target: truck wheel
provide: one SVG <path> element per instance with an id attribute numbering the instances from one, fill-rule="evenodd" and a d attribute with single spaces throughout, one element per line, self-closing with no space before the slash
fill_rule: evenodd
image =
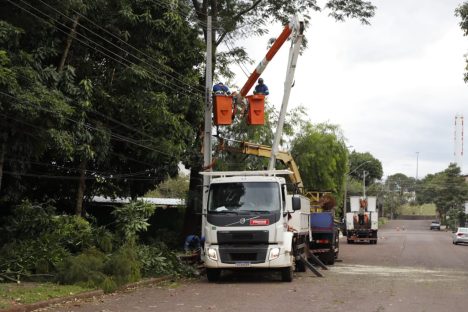
<path id="1" fill-rule="evenodd" d="M 306 270 L 305 264 L 301 261 L 303 260 L 297 260 L 295 263 L 297 273 L 298 272 L 305 272 Z"/>
<path id="2" fill-rule="evenodd" d="M 347 239 L 347 243 L 349 244 L 353 244 L 355 242 L 353 240 L 349 239 Z"/>
<path id="3" fill-rule="evenodd" d="M 337 237 L 335 244 L 335 249 L 336 251 L 334 255 L 335 257 L 335 259 L 337 259 L 339 254 L 339 240 Z"/>
<path id="4" fill-rule="evenodd" d="M 215 282 L 219 280 L 220 279 L 221 271 L 220 269 L 207 268 L 206 270 L 207 278 L 209 282 Z"/>
<path id="5" fill-rule="evenodd" d="M 334 265 L 335 261 L 335 253 L 334 251 L 330 251 L 324 254 L 320 257 L 323 263 L 329 265 Z"/>
<path id="6" fill-rule="evenodd" d="M 292 282 L 293 278 L 293 267 L 286 267 L 281 269 L 281 278 L 283 282 Z"/>

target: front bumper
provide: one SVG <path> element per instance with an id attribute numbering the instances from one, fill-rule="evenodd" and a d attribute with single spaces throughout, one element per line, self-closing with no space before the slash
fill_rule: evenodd
<path id="1" fill-rule="evenodd" d="M 202 258 L 207 268 L 231 269 L 254 268 L 282 268 L 291 266 L 293 262 L 292 254 L 281 245 L 267 245 L 265 251 L 257 250 L 259 256 L 263 255 L 263 258 L 255 257 L 257 258 L 241 257 L 249 250 L 249 246 L 232 246 L 228 247 L 217 245 L 211 245 L 205 247 L 203 258 Z M 269 261 L 269 257 L 271 250 L 279 247 L 279 256 L 275 259 Z M 213 249 L 217 255 L 217 260 L 208 257 L 208 248 Z"/>
<path id="2" fill-rule="evenodd" d="M 459 238 L 457 237 L 453 239 L 453 242 L 456 243 L 468 243 L 468 237 Z"/>

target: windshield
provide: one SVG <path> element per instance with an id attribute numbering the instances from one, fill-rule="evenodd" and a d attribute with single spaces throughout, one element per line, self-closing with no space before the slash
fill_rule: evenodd
<path id="1" fill-rule="evenodd" d="M 252 211 L 263 211 L 267 212 L 272 211 L 278 211 L 280 208 L 280 189 L 278 184 L 274 182 L 248 182 L 240 183 L 227 183 L 211 184 L 208 202 L 208 212 L 229 212 Z"/>

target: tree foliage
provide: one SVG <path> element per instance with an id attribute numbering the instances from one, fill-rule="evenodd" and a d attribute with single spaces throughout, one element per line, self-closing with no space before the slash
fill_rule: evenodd
<path id="1" fill-rule="evenodd" d="M 414 192 L 416 184 L 415 178 L 409 177 L 401 173 L 397 173 L 387 177 L 386 182 L 386 187 L 388 191 L 395 192 L 401 195 L 402 197 L 405 193 L 406 194 Z"/>
<path id="2" fill-rule="evenodd" d="M 309 123 L 303 128 L 301 133 L 292 141 L 292 154 L 299 167 L 304 186 L 306 190 L 321 191 L 329 191 L 333 192 L 335 198 L 340 199 L 343 190 L 345 174 L 347 170 L 348 155 L 343 135 L 340 128 L 335 125 L 323 123 L 324 124 L 313 125 Z"/>
<path id="3" fill-rule="evenodd" d="M 187 197 L 189 186 L 189 178 L 187 175 L 179 174 L 177 177 L 171 178 L 170 177 L 158 186 L 156 189 L 149 192 L 144 197 L 150 197 L 173 198 L 177 198 L 184 199 Z"/>
<path id="4" fill-rule="evenodd" d="M 437 211 L 443 220 L 445 220 L 447 215 L 458 216 L 464 209 L 464 204 L 468 199 L 468 186 L 461 174 L 461 169 L 452 163 L 443 171 L 435 174 L 431 174 L 425 177 L 418 186 L 416 190 L 417 194 L 417 199 L 419 203 L 435 203 L 436 205 Z"/>
<path id="5" fill-rule="evenodd" d="M 464 3 L 460 4 L 458 8 L 455 11 L 456 16 L 458 16 L 461 20 L 459 24 L 464 34 L 464 36 L 468 36 L 468 2 L 465 1 Z M 466 63 L 466 68 L 465 66 L 466 71 L 464 77 L 465 82 L 468 82 L 468 57 L 466 56 L 465 55 Z"/>
<path id="6" fill-rule="evenodd" d="M 363 181 L 364 177 L 364 171 L 366 172 L 365 177 L 365 184 L 369 185 L 382 178 L 383 172 L 382 166 L 381 162 L 368 152 L 362 153 L 354 151 L 349 155 L 349 166 L 350 170 L 349 174 L 352 178 L 357 179 Z"/>
<path id="7" fill-rule="evenodd" d="M 0 6 L 0 195 L 3 201 L 14 203 L 25 197 L 40 201 L 53 199 L 80 214 L 83 200 L 97 194 L 113 196 L 141 196 L 168 177 L 177 175 L 179 161 L 185 158 L 198 134 L 197 130 L 202 118 L 202 94 L 200 64 L 203 60 L 202 45 L 197 31 L 179 10 L 153 1 L 126 0 L 85 2 L 80 0 L 67 1 L 45 0 L 36 1 L 23 0 L 19 1 L 3 1 Z"/>

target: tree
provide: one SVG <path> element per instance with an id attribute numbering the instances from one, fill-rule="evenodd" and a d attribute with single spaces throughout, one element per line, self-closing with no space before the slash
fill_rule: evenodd
<path id="1" fill-rule="evenodd" d="M 0 166 L 7 175 L 1 190 L 4 199 L 27 197 L 37 200 L 55 199 L 68 208 L 74 200 L 75 213 L 80 213 L 83 200 L 96 194 L 134 197 L 142 195 L 170 176 L 178 175 L 178 162 L 187 154 L 198 134 L 196 130 L 202 119 L 201 80 L 199 66 L 203 59 L 202 47 L 199 34 L 176 8 L 161 6 L 159 2 L 130 0 L 84 2 L 80 1 L 23 1 L 3 1 L 0 7 L 1 60 L 0 83 L 4 94 L 0 94 L 0 118 L 7 118 L 8 124 L 1 122 L 0 129 Z"/>
<path id="2" fill-rule="evenodd" d="M 398 173 L 393 175 L 388 176 L 385 183 L 387 191 L 393 192 L 399 196 L 403 202 L 414 201 L 414 198 L 416 182 L 414 178 L 407 176 L 401 173 Z"/>
<path id="3" fill-rule="evenodd" d="M 366 186 L 371 184 L 375 182 L 375 180 L 379 180 L 382 178 L 383 172 L 382 166 L 381 162 L 368 152 L 362 153 L 354 151 L 349 155 L 349 164 L 350 172 L 349 174 L 352 178 L 357 179 L 362 181 L 364 177 L 364 171 L 366 171 L 365 180 Z"/>
<path id="4" fill-rule="evenodd" d="M 173 198 L 186 199 L 188 193 L 189 183 L 189 177 L 186 175 L 180 174 L 174 178 L 169 178 L 158 186 L 156 189 L 149 192 L 144 196 L 148 197 L 152 197 Z"/>
<path id="5" fill-rule="evenodd" d="M 339 203 L 342 198 L 345 174 L 347 169 L 348 155 L 343 135 L 341 130 L 338 126 L 324 123 L 316 125 L 309 124 L 302 128 L 302 132 L 292 141 L 292 155 L 298 165 L 304 185 L 306 190 L 321 191 L 331 191 Z"/>
<path id="6" fill-rule="evenodd" d="M 445 222 L 447 214 L 454 216 L 459 215 L 459 212 L 463 210 L 463 204 L 468 200 L 468 186 L 461 174 L 461 169 L 452 163 L 444 171 L 431 175 L 429 175 L 422 180 L 417 190 L 418 198 L 418 202 L 424 203 L 428 203 L 432 202 L 436 204 L 436 208 L 443 221 Z"/>
<path id="7" fill-rule="evenodd" d="M 465 1 L 463 4 L 459 5 L 459 6 L 455 11 L 455 15 L 459 17 L 460 17 L 461 20 L 459 25 L 463 31 L 465 37 L 466 36 L 468 35 L 468 2 Z M 466 62 L 466 68 L 465 66 L 466 71 L 464 77 L 465 82 L 468 82 L 468 57 L 465 56 Z"/>

